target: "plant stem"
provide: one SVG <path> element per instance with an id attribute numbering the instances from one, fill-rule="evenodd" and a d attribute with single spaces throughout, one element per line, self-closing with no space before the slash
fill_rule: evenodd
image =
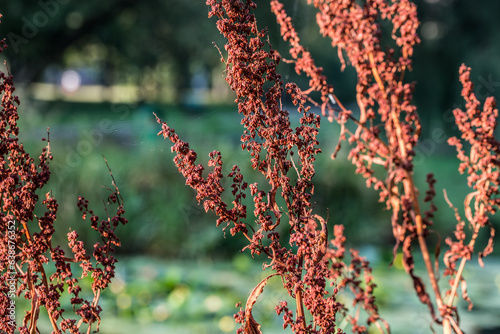
<path id="1" fill-rule="evenodd" d="M 453 304 L 457 289 L 458 289 L 458 285 L 461 279 L 464 268 L 467 261 L 467 257 L 462 257 L 460 264 L 455 277 L 454 283 L 451 290 L 450 297 L 447 304 L 448 307 L 451 307 Z M 480 224 L 476 224 L 474 228 L 473 234 L 469 244 L 470 249 L 473 249 L 480 228 Z M 480 215 L 484 214 L 483 213 L 484 207 L 485 206 L 481 205 L 480 210 Z"/>
<path id="2" fill-rule="evenodd" d="M 417 231 L 417 237 L 428 275 L 433 291 L 434 291 L 436 303 L 440 313 L 443 311 L 443 305 L 444 305 L 434 269 L 426 243 L 424 235 L 424 228 L 417 194 L 412 173 L 407 170 L 403 184 L 404 184 L 405 192 L 411 198 L 415 218 L 414 218 Z M 399 149 L 402 159 L 407 159 L 407 154 L 405 142 L 402 131 L 400 120 L 393 107 L 391 109 L 391 118 L 396 131 L 396 133 Z M 374 61 L 372 53 L 369 53 L 369 58 L 373 75 L 381 91 L 387 100 L 387 95 Z M 451 333 L 451 325 L 447 317 L 443 317 L 443 329 L 445 334 Z"/>
<path id="3" fill-rule="evenodd" d="M 38 258 L 37 256 L 34 260 L 36 261 L 38 268 L 38 269 L 42 276 L 43 283 L 48 293 L 49 289 L 49 287 L 46 273 L 42 264 Z M 26 222 L 22 221 L 23 229 L 24 227 L 26 237 L 28 241 L 28 245 L 32 245 L 32 237 Z M 56 321 L 50 311 L 47 308 L 47 314 L 48 312 L 49 319 L 53 328 L 56 332 L 59 332 L 58 326 Z M 30 324 L 30 327 L 35 326 L 32 328 L 36 329 L 36 320 Z M 34 295 L 37 294 L 34 288 L 30 289 Z M 29 267 L 28 270 L 29 272 Z"/>
<path id="4" fill-rule="evenodd" d="M 303 288 L 299 287 L 297 292 L 296 293 L 297 314 L 297 319 L 301 317 L 302 328 L 304 329 L 306 328 L 304 311 L 302 293 L 302 289 Z M 299 270 L 302 270 L 303 261 L 303 257 L 301 256 L 299 260 L 298 267 Z M 301 278 L 302 277 L 299 277 L 299 282 Z"/>

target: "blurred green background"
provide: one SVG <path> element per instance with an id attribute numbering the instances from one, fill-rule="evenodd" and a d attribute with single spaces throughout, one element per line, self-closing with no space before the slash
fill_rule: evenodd
<path id="1" fill-rule="evenodd" d="M 105 315 L 101 328 L 103 334 L 124 333 L 141 330 L 150 333 L 200 333 L 235 332 L 232 316 L 235 302 L 244 302 L 249 292 L 262 279 L 261 260 L 239 252 L 245 241 L 225 235 L 215 224 L 215 217 L 204 212 L 175 168 L 168 142 L 156 135 L 160 129 L 153 115 L 154 111 L 198 152 L 200 162 L 206 162 L 210 151 L 217 149 L 223 153 L 225 175 L 237 163 L 248 181 L 262 179 L 253 172 L 238 144 L 242 128 L 232 92 L 228 89 L 222 74 L 224 68 L 214 42 L 222 49 L 224 44 L 203 1 L 155 0 L 140 2 L 129 0 L 72 2 L 65 0 L 44 0 L 37 2 L 20 0 L 1 3 L 0 37 L 5 37 L 9 47 L 1 56 L 14 76 L 20 100 L 20 137 L 32 156 L 39 156 L 49 126 L 53 159 L 51 180 L 45 191 L 51 191 L 60 204 L 55 240 L 64 245 L 69 228 L 76 229 L 89 246 L 97 239 L 80 217 L 76 204 L 78 195 L 85 195 L 96 212 L 100 210 L 110 179 L 102 156 L 107 159 L 123 195 L 129 223 L 118 232 L 124 246 L 119 249 L 117 278 L 102 300 Z M 471 1 L 429 0 L 418 2 L 422 41 L 414 53 L 414 70 L 407 78 L 417 81 L 415 100 L 425 128 L 417 152 L 415 174 L 421 193 L 425 193 L 425 176 L 430 172 L 435 173 L 437 196 L 436 230 L 443 236 L 450 235 L 455 223 L 452 211 L 443 199 L 442 190 L 446 189 L 451 200 L 459 209 L 468 190 L 465 177 L 456 172 L 458 165 L 453 149 L 446 144 L 447 136 L 457 134 L 451 110 L 463 106 L 458 79 L 458 68 L 463 61 L 471 67 L 478 97 L 497 96 L 500 85 L 500 2 L 491 0 L 478 4 Z M 349 246 L 357 247 L 373 262 L 380 281 L 377 295 L 382 305 L 382 315 L 393 321 L 396 333 L 429 333 L 427 312 L 416 301 L 410 282 L 398 265 L 389 270 L 393 242 L 388 212 L 384 211 L 375 191 L 366 189 L 363 179 L 355 175 L 345 147 L 334 162 L 329 157 L 337 142 L 339 127 L 324 120 L 319 137 L 323 152 L 316 164 L 315 210 L 334 224 L 345 224 Z M 342 74 L 336 53 L 318 33 L 313 10 L 301 0 L 288 1 L 286 6 L 303 41 L 330 79 L 340 100 L 354 109 L 355 74 L 349 67 Z M 468 333 L 487 333 L 486 329 L 500 326 L 500 267 L 498 257 L 492 256 L 483 270 L 472 263 L 465 272 L 476 307 L 473 312 L 461 315 Z M 282 332 L 279 318 L 273 315 L 276 302 L 285 297 L 277 278 L 265 291 L 255 312 L 269 333 Z M 277 26 L 266 2 L 260 2 L 256 11 L 261 27 L 269 27 L 271 45 L 288 59 L 287 45 L 279 37 Z M 293 80 L 305 88 L 308 79 L 297 77 L 292 67 L 282 62 L 279 68 L 285 81 Z M 486 236 L 481 236 L 478 247 L 484 246 Z M 19 300 L 19 314 L 27 310 Z M 499 227 L 498 216 L 492 220 Z M 299 117 L 292 113 L 292 122 Z M 405 313 L 407 322 L 400 321 Z"/>

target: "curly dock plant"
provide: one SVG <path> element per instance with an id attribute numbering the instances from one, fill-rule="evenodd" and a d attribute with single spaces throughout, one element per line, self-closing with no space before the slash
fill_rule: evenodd
<path id="1" fill-rule="evenodd" d="M 115 232 L 117 226 L 128 223 L 124 215 L 123 201 L 110 170 L 113 186 L 106 204 L 116 206 L 116 214 L 102 219 L 89 209 L 87 199 L 78 197 L 78 207 L 83 213 L 83 219 L 90 218 L 90 227 L 98 233 L 101 241 L 94 244 L 92 254 L 88 253 L 76 230 L 67 232 L 68 244 L 65 251 L 61 245 L 54 244 L 53 239 L 56 228 L 60 231 L 63 227 L 57 223 L 58 204 L 49 191 L 41 202 L 37 192 L 46 187 L 51 175 L 49 165 L 52 155 L 48 138 L 37 163 L 25 150 L 19 139 L 18 114 L 19 98 L 13 94 L 15 90 L 12 75 L 0 71 L 0 94 L 2 98 L 0 108 L 0 194 L 1 198 L 0 217 L 0 332 L 28 334 L 40 333 L 38 326 L 41 309 L 45 309 L 54 333 L 90 333 L 99 329 L 101 307 L 98 303 L 102 291 L 106 289 L 114 276 L 116 259 L 114 255 L 115 247 L 121 244 Z M 79 281 L 85 277 L 91 277 L 92 299 L 82 298 L 82 288 Z M 60 302 L 64 294 L 69 297 L 76 319 L 68 318 Z M 21 297 L 29 301 L 31 307 L 20 316 L 16 316 L 16 299 Z M 37 205 L 42 214 L 37 216 L 34 209 Z M 3 41 L 0 41 L 0 52 L 6 47 Z M 81 275 L 75 275 L 75 269 L 79 265 Z"/>
<path id="2" fill-rule="evenodd" d="M 252 315 L 252 308 L 270 277 L 280 276 L 284 288 L 295 301 L 293 307 L 284 301 L 276 305 L 276 312 L 283 317 L 284 327 L 290 326 L 295 333 L 344 333 L 338 324 L 346 318 L 352 325 L 351 330 L 356 333 L 367 332 L 367 326 L 360 324 L 359 309 L 364 309 L 368 315 L 366 325 L 374 324 L 380 332 L 390 332 L 388 324 L 380 318 L 373 294 L 374 282 L 368 262 L 354 249 L 347 258 L 342 225 L 333 226 L 330 236 L 327 220 L 314 212 L 311 201 L 314 190 L 315 160 L 320 151 L 317 138 L 321 117 L 310 110 L 312 106 L 320 107 L 323 117 L 340 124 L 340 139 L 332 158 L 336 157 L 343 141 L 349 142 L 349 159 L 357 167 L 356 172 L 366 179 L 366 186 L 375 188 L 393 216 L 387 226 L 395 237 L 394 251 L 402 250 L 404 268 L 412 280 L 419 300 L 429 308 L 433 323 L 441 325 L 444 333 L 461 333 L 455 301 L 459 284 L 464 299 L 468 300 L 462 273 L 465 264 L 475 251 L 475 241 L 482 228 L 490 229 L 490 240 L 485 250 L 479 253 L 480 259 L 492 252 L 494 231 L 489 218 L 498 209 L 499 143 L 493 135 L 498 115 L 493 98 L 488 98 L 482 111 L 474 95 L 467 67 L 459 69 L 467 111 L 455 110 L 455 116 L 464 141 L 468 141 L 467 155 L 461 140 L 452 137 L 449 143 L 457 147 L 461 173 L 467 171 L 473 192 L 465 198 L 465 222 L 456 209 L 457 227 L 454 236 L 446 239 L 449 248 L 444 255 L 444 276 L 449 277 L 450 289 L 443 293 L 439 284 L 439 254 L 433 259 L 427 244 L 433 223 L 435 178 L 428 174 L 426 196 L 422 201 L 413 178 L 415 149 L 421 130 L 420 120 L 412 100 L 414 84 L 405 82 L 405 73 L 411 70 L 413 49 L 419 42 L 416 6 L 408 0 L 392 1 L 379 0 L 347 1 L 307 0 L 317 11 L 316 20 L 322 35 L 330 39 L 344 67 L 351 65 L 357 73 L 356 100 L 359 113 L 348 110 L 336 96 L 333 87 L 308 51 L 303 47 L 283 4 L 276 0 L 270 1 L 271 11 L 275 14 L 283 39 L 289 43 L 290 60 L 284 60 L 270 44 L 266 29 L 259 30 L 253 11 L 257 4 L 248 0 L 208 0 L 209 16 L 217 19 L 217 28 L 226 39 L 225 54 L 220 50 L 227 83 L 234 92 L 245 130 L 241 138 L 241 149 L 248 151 L 253 170 L 265 176 L 265 182 L 247 181 L 236 164 L 226 177 L 222 172 L 223 161 L 219 151 L 210 152 L 210 172 L 204 173 L 205 167 L 196 163 L 197 154 L 163 121 L 160 134 L 171 140 L 176 165 L 206 210 L 215 212 L 218 217 L 217 224 L 229 229 L 232 235 L 240 234 L 247 240 L 250 253 L 268 256 L 264 266 L 274 271 L 253 289 L 245 306 L 234 317 L 241 324 L 240 333 L 261 333 L 260 326 Z M 293 63 L 298 74 L 309 76 L 309 87 L 300 88 L 294 83 L 284 83 L 277 70 L 280 61 Z M 300 126 L 292 127 L 289 112 L 281 103 L 286 94 L 300 114 Z M 414 257 L 418 253 L 423 259 L 429 287 L 416 272 Z M 354 313 L 337 298 L 340 291 L 352 290 Z M 227 200 L 221 183 L 225 177 L 232 179 L 231 199 Z M 254 199 L 250 214 L 243 201 L 248 194 Z M 279 233 L 278 225 L 288 225 L 289 234 Z M 393 26 L 385 37 L 381 24 Z M 473 235 L 467 237 L 466 224 L 472 226 Z M 382 41 L 391 40 L 390 45 L 382 45 Z"/>

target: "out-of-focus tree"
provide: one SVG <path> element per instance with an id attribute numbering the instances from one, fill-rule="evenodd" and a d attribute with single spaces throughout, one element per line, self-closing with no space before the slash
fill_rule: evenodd
<path id="1" fill-rule="evenodd" d="M 205 1 L 163 0 L 136 1 L 128 0 L 95 1 L 43 0 L 36 1 L 5 1 L 0 6 L 0 13 L 4 14 L 0 28 L 0 36 L 6 37 L 10 47 L 5 53 L 11 70 L 19 82 L 54 81 L 47 69 L 74 67 L 92 68 L 102 84 L 129 83 L 153 87 L 169 84 L 173 89 L 177 101 L 182 101 L 183 92 L 192 85 L 193 75 L 203 73 L 209 77 L 214 73 L 219 73 L 219 55 L 212 45 L 213 40 L 222 49 L 224 44 L 213 23 L 207 17 Z M 500 52 L 500 21 L 496 18 L 500 10 L 500 2 L 493 0 L 482 1 L 480 6 L 468 0 L 417 0 L 419 19 L 423 22 L 420 31 L 423 41 L 414 58 L 414 71 L 409 74 L 418 84 L 415 93 L 416 103 L 424 119 L 431 115 L 441 118 L 442 114 L 453 108 L 453 101 L 459 100 L 458 74 L 456 70 L 463 61 L 475 68 L 476 81 L 485 94 L 495 94 L 500 85 L 500 64 L 494 56 Z M 306 0 L 294 0 L 286 3 L 287 9 L 296 24 L 303 41 L 332 80 L 336 80 L 340 66 L 337 59 L 321 52 L 329 41 L 318 36 L 314 10 L 305 5 Z M 262 18 L 260 28 L 269 27 L 272 46 L 281 51 L 282 43 L 278 37 L 278 29 L 273 17 L 267 14 L 269 3 L 259 2 L 257 10 Z M 351 81 L 335 82 L 338 89 L 336 95 L 345 100 L 355 100 L 347 95 L 353 89 L 341 89 L 354 85 L 355 78 L 352 72 Z M 285 76 L 294 76 L 293 68 L 282 62 L 280 72 Z M 283 58 L 290 57 L 283 51 Z"/>
<path id="2" fill-rule="evenodd" d="M 211 41 L 218 38 L 218 33 L 213 25 L 207 18 L 207 10 L 205 5 L 179 0 L 154 0 L 142 2 L 128 0 L 92 1 L 81 2 L 65 0 L 41 0 L 36 2 L 23 0 L 6 2 L 0 6 L 0 11 L 4 16 L 0 34 L 7 39 L 9 46 L 6 53 L 11 71 L 15 74 L 18 81 L 26 82 L 41 81 L 54 81 L 46 70 L 51 68 L 82 67 L 93 68 L 99 72 L 98 82 L 105 84 L 129 82 L 139 83 L 146 78 L 154 76 L 155 84 L 161 84 L 166 79 L 164 74 L 158 72 L 161 64 L 167 64 L 171 71 L 169 80 L 175 83 L 174 87 L 181 91 L 189 85 L 193 65 L 207 69 L 220 63 L 218 52 L 206 52 L 213 48 Z"/>

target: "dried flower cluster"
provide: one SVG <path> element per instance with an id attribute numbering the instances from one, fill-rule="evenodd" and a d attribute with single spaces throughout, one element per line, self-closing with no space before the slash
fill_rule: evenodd
<path id="1" fill-rule="evenodd" d="M 475 240 L 481 227 L 490 227 L 490 241 L 480 258 L 492 252 L 494 231 L 487 217 L 498 208 L 499 146 L 493 134 L 498 114 L 492 97 L 486 100 L 483 111 L 473 93 L 468 70 L 463 66 L 460 71 L 467 111 L 455 110 L 455 116 L 464 140 L 471 144 L 470 157 L 466 157 L 461 141 L 452 138 L 449 143 L 457 147 L 461 173 L 467 169 L 470 184 L 475 190 L 466 199 L 466 217 L 474 231 L 469 244 L 465 243 L 464 223 L 457 212 L 458 223 L 454 241 L 446 239 L 450 248 L 444 256 L 445 275 L 451 276 L 451 289 L 443 295 L 438 284 L 439 272 L 438 259 L 432 260 L 427 244 L 434 211 L 435 179 L 431 173 L 427 178 L 428 188 L 423 202 L 429 208 L 423 213 L 417 189 L 413 180 L 413 159 L 421 128 L 416 108 L 412 103 L 413 84 L 404 82 L 405 71 L 411 70 L 411 58 L 414 46 L 420 42 L 416 32 L 419 25 L 415 5 L 407 0 L 389 2 L 384 0 L 344 1 L 308 0 L 318 11 L 316 18 L 321 34 L 331 39 L 332 46 L 336 48 L 343 67 L 351 64 L 357 73 L 356 99 L 359 110 L 347 110 L 334 94 L 334 88 L 314 61 L 310 53 L 303 47 L 283 4 L 276 0 L 270 1 L 271 10 L 276 16 L 284 40 L 290 43 L 290 54 L 297 73 L 305 73 L 310 79 L 308 88 L 301 89 L 294 83 L 283 83 L 276 69 L 282 56 L 269 45 L 266 30 L 259 30 L 253 12 L 257 4 L 249 0 L 207 0 L 210 7 L 209 17 L 216 17 L 218 29 L 227 41 L 225 48 L 227 55 L 220 58 L 226 65 L 226 80 L 234 92 L 245 130 L 241 138 L 242 148 L 250 153 L 253 169 L 265 175 L 266 184 L 245 183 L 238 167 L 234 166 L 228 177 L 232 178 L 232 209 L 222 198 L 222 158 L 218 151 L 211 152 L 209 166 L 214 168 L 207 176 L 203 176 L 204 167 L 196 162 L 196 153 L 163 121 L 161 134 L 172 141 L 176 164 L 188 184 L 197 191 L 197 199 L 219 216 L 217 223 L 231 228 L 231 234 L 241 233 L 246 237 L 251 254 L 266 254 L 270 260 L 263 268 L 271 267 L 274 272 L 257 285 L 250 295 L 246 305 L 234 318 L 243 325 L 239 332 L 260 333 L 260 326 L 252 316 L 252 307 L 270 277 L 280 275 L 284 287 L 296 301 L 294 313 L 284 301 L 276 306 L 277 313 L 283 317 L 285 327 L 289 326 L 297 333 L 343 333 L 337 325 L 340 316 L 347 316 L 352 323 L 352 332 L 365 332 L 368 328 L 358 323 L 358 315 L 349 316 L 346 307 L 336 298 L 340 290 L 348 287 L 354 294 L 354 302 L 368 312 L 368 324 L 375 323 L 381 332 L 390 328 L 379 316 L 373 295 L 374 284 L 368 264 L 355 250 L 351 250 L 351 264 L 346 264 L 343 231 L 341 224 L 334 227 L 334 238 L 329 243 L 327 221 L 313 212 L 311 197 L 314 192 L 313 178 L 315 156 L 319 153 L 317 135 L 320 125 L 320 117 L 311 111 L 311 105 L 318 106 L 330 121 L 336 120 L 341 126 L 340 139 L 332 158 L 346 139 L 350 145 L 349 158 L 366 181 L 367 187 L 373 186 L 392 213 L 391 226 L 396 241 L 394 254 L 401 248 L 404 268 L 412 279 L 418 299 L 428 307 L 434 323 L 442 324 L 444 333 L 462 333 L 456 308 L 453 304 L 458 284 L 462 284 L 462 297 L 468 300 L 462 275 L 463 266 L 473 253 Z M 293 128 L 280 100 L 286 92 L 301 115 L 299 127 Z M 416 273 L 414 264 L 415 243 L 423 258 L 433 299 L 423 281 Z M 382 22 L 392 24 L 393 48 L 381 45 L 383 37 Z M 247 187 L 253 199 L 254 224 L 250 223 L 243 200 L 248 194 Z M 290 235 L 285 236 L 276 229 L 281 223 L 288 223 Z M 320 92 L 320 102 L 314 101 L 312 91 Z"/>
<path id="2" fill-rule="evenodd" d="M 483 112 L 476 109 L 479 104 L 473 93 L 468 70 L 463 66 L 460 70 L 461 80 L 464 85 L 463 95 L 467 102 L 468 114 L 456 109 L 455 117 L 463 138 L 470 142 L 474 161 L 465 158 L 460 142 L 456 139 L 450 139 L 450 144 L 457 146 L 462 163 L 459 170 L 468 169 L 470 186 L 477 190 L 466 198 L 466 208 L 475 197 L 475 217 L 471 217 L 470 209 L 465 212 L 473 227 L 473 235 L 468 245 L 464 245 L 465 234 L 463 230 L 464 224 L 457 214 L 457 242 L 446 240 L 451 249 L 444 255 L 445 275 L 452 275 L 451 290 L 446 292 L 448 303 L 444 302 L 438 284 L 438 267 L 433 267 L 425 239 L 429 234 L 428 230 L 437 207 L 433 204 L 435 179 L 430 173 L 427 178 L 429 188 L 423 201 L 429 204 L 429 209 L 422 214 L 418 199 L 418 191 L 414 184 L 412 159 L 420 131 L 420 123 L 415 108 L 411 103 L 413 85 L 403 83 L 405 70 L 411 69 L 411 58 L 413 48 L 419 41 L 416 31 L 418 24 L 415 6 L 408 1 L 396 1 L 391 4 L 381 1 L 368 1 L 362 5 L 353 1 L 334 2 L 328 1 L 308 1 L 318 8 L 317 21 L 322 34 L 331 38 L 333 47 L 337 47 L 339 56 L 344 66 L 343 51 L 348 55 L 350 64 L 355 68 L 358 75 L 357 98 L 359 117 L 354 117 L 352 110 L 346 110 L 331 92 L 328 100 L 324 94 L 333 90 L 326 83 L 326 79 L 315 66 L 308 52 L 303 48 L 289 18 L 278 1 L 272 1 L 271 6 L 281 26 L 281 35 L 291 43 L 290 54 L 294 58 L 297 72 L 303 72 L 311 78 L 310 87 L 305 94 L 313 90 L 321 92 L 323 114 L 336 119 L 342 127 L 341 139 L 348 137 L 350 143 L 356 145 L 351 149 L 349 157 L 357 167 L 357 172 L 366 178 L 368 188 L 372 184 L 380 193 L 380 201 L 384 201 L 393 212 L 392 221 L 393 233 L 396 239 L 395 253 L 401 243 L 404 257 L 403 265 L 413 279 L 416 291 L 422 303 L 427 304 L 435 321 L 444 325 L 445 332 L 450 332 L 452 327 L 457 332 L 461 332 L 453 302 L 459 281 L 462 283 L 462 297 L 470 302 L 465 288 L 466 284 L 461 274 L 466 260 L 470 259 L 480 227 L 490 226 L 490 240 L 485 250 L 479 254 L 479 259 L 492 252 L 494 232 L 486 214 L 494 214 L 500 199 L 494 198 L 498 193 L 498 144 L 493 135 L 498 115 L 493 98 L 487 98 Z M 441 319 L 435 315 L 434 307 L 421 279 L 414 274 L 412 243 L 414 239 L 418 240 Z M 380 44 L 381 34 L 380 21 L 389 19 L 393 25 L 392 36 L 400 50 L 389 49 L 384 53 Z M 358 127 L 352 132 L 347 131 L 344 124 L 349 117 Z M 385 175 L 377 176 L 372 164 L 382 165 L 386 171 Z M 461 260 L 460 269 L 456 270 L 455 262 Z M 341 108 L 335 111 L 335 103 Z"/>
<path id="3" fill-rule="evenodd" d="M 428 254 L 425 238 L 431 221 L 422 216 L 412 175 L 414 148 L 417 143 L 420 131 L 420 124 L 416 108 L 411 104 L 413 85 L 403 82 L 405 71 L 411 68 L 411 58 L 414 45 L 420 43 L 416 31 L 418 24 L 415 5 L 408 1 L 399 1 L 389 4 L 384 1 L 368 1 L 362 4 L 352 1 L 335 2 L 327 1 L 310 1 L 319 11 L 316 18 L 322 34 L 330 38 L 332 46 L 337 48 L 341 61 L 345 67 L 343 52 L 347 54 L 350 64 L 357 72 L 356 98 L 359 109 L 359 117 L 354 116 L 352 111 L 345 108 L 332 92 L 332 87 L 321 85 L 311 86 L 307 93 L 312 89 L 322 92 L 322 111 L 331 119 L 336 119 L 341 126 L 340 140 L 347 140 L 354 146 L 350 151 L 349 158 L 357 167 L 356 173 L 361 174 L 365 179 L 368 187 L 373 186 L 380 194 L 380 201 L 385 202 L 388 208 L 392 209 L 392 228 L 396 242 L 394 253 L 402 243 L 405 269 L 413 279 L 416 291 L 421 301 L 427 304 L 434 318 L 434 308 L 422 281 L 414 272 L 414 262 L 411 247 L 413 239 L 418 239 L 419 244 L 426 256 L 425 261 L 435 294 L 440 296 L 435 272 Z M 311 83 L 316 82 L 326 83 L 326 79 L 315 66 L 309 55 L 300 45 L 300 41 L 282 5 L 277 1 L 273 1 L 272 8 L 281 26 L 281 33 L 286 40 L 290 39 L 291 49 L 290 53 L 295 60 L 296 71 L 305 73 L 311 77 Z M 393 25 L 392 36 L 400 50 L 390 49 L 382 52 L 380 21 L 389 20 Z M 382 165 L 387 172 L 382 175 L 376 175 L 373 165 Z M 349 131 L 345 124 L 350 118 L 357 126 L 356 131 Z M 442 301 L 438 298 L 438 307 L 442 309 Z M 333 157 L 340 148 L 339 142 Z M 328 92 L 330 99 L 324 95 Z"/>
<path id="4" fill-rule="evenodd" d="M 252 167 L 266 178 L 265 184 L 245 182 L 238 167 L 234 166 L 228 177 L 233 179 L 232 192 L 234 198 L 231 209 L 222 198 L 222 157 L 216 150 L 210 154 L 209 166 L 214 167 L 207 177 L 203 176 L 204 167 L 196 162 L 196 153 L 163 121 L 161 134 L 172 141 L 176 165 L 186 179 L 186 184 L 197 190 L 197 200 L 203 203 L 205 210 L 213 210 L 219 217 L 217 224 L 225 224 L 225 228 L 229 226 L 232 234 L 241 233 L 249 240 L 248 248 L 252 254 L 266 254 L 270 262 L 263 265 L 274 270 L 251 294 L 245 310 L 241 310 L 235 318 L 244 325 L 241 330 L 247 333 L 260 332 L 260 327 L 251 315 L 252 306 L 270 276 L 279 275 L 286 290 L 296 301 L 295 316 L 284 301 L 277 308 L 277 313 L 283 315 L 284 327 L 290 326 L 297 333 L 324 333 L 343 332 L 336 325 L 336 318 L 346 315 L 347 307 L 337 300 L 339 290 L 352 289 L 355 303 L 369 312 L 368 323 L 376 323 L 381 327 L 385 325 L 378 315 L 372 292 L 374 286 L 368 264 L 355 250 L 351 251 L 351 264 L 346 264 L 343 231 L 341 226 L 335 227 L 335 236 L 332 247 L 328 247 L 328 232 L 326 220 L 312 212 L 311 198 L 314 192 L 313 178 L 315 157 L 320 151 L 316 137 L 320 126 L 320 117 L 312 112 L 310 106 L 305 106 L 306 96 L 294 83 L 284 85 L 276 68 L 281 59 L 280 55 L 266 43 L 267 31 L 258 29 L 255 17 L 251 12 L 256 6 L 253 2 L 229 1 L 207 1 L 211 9 L 209 15 L 218 18 L 217 27 L 227 40 L 225 47 L 228 56 L 221 59 L 226 65 L 226 80 L 235 94 L 245 131 L 241 137 L 242 148 L 250 153 Z M 284 93 L 289 95 L 301 116 L 300 126 L 292 128 L 287 109 L 283 108 L 281 100 Z M 247 187 L 253 199 L 255 224 L 250 224 L 247 219 L 247 207 L 241 202 L 248 194 Z M 355 332 L 364 332 L 366 327 L 358 323 L 359 315 L 349 317 Z M 278 226 L 286 222 L 291 235 L 285 237 L 278 232 Z M 306 321 L 307 311 L 312 317 L 312 321 Z"/>
<path id="5" fill-rule="evenodd" d="M 0 71 L 0 93 L 2 97 L 0 115 L 0 190 L 1 198 L 0 223 L 0 330 L 13 334 L 17 325 L 12 313 L 14 299 L 22 296 L 30 302 L 32 308 L 23 314 L 22 324 L 16 328 L 21 333 L 39 333 L 37 326 L 41 308 L 46 309 L 54 333 L 80 333 L 83 323 L 89 324 L 85 332 L 90 333 L 95 322 L 99 328 L 101 308 L 98 304 L 101 291 L 107 287 L 114 275 L 115 264 L 114 247 L 121 245 L 114 231 L 118 225 L 128 223 L 124 216 L 123 201 L 112 176 L 114 188 L 108 198 L 108 204 L 117 205 L 116 215 L 102 220 L 88 208 L 88 203 L 82 196 L 78 201 L 78 205 L 84 216 L 90 215 L 91 227 L 97 231 L 103 241 L 94 245 L 92 261 L 76 231 L 70 231 L 68 235 L 70 258 L 60 245 L 53 245 L 52 238 L 55 232 L 58 204 L 49 191 L 42 202 L 44 212 L 42 216 L 35 215 L 34 210 L 39 201 L 37 192 L 46 185 L 50 177 L 49 162 L 52 158 L 49 141 L 40 156 L 37 164 L 24 149 L 23 144 L 19 141 L 18 112 L 19 99 L 14 94 L 13 76 Z M 90 301 L 82 298 L 79 280 L 74 274 L 75 266 L 80 266 L 82 270 L 81 278 L 91 276 L 93 281 L 92 286 L 93 297 Z M 65 291 L 71 296 L 71 304 L 79 320 L 75 320 L 65 317 L 60 301 Z M 46 270 L 49 265 L 55 267 L 55 272 L 49 277 Z"/>
<path id="6" fill-rule="evenodd" d="M 461 173 L 467 172 L 468 185 L 474 190 L 464 200 L 465 216 L 472 231 L 469 242 L 466 242 L 467 234 L 465 229 L 467 225 L 460 216 L 457 209 L 449 202 L 450 206 L 454 208 L 457 221 L 456 229 L 454 234 L 456 241 L 449 237 L 446 241 L 450 248 L 445 254 L 444 261 L 446 266 L 445 275 L 450 277 L 450 290 L 446 292 L 449 299 L 448 307 L 451 307 L 459 284 L 461 284 L 463 298 L 469 302 L 469 309 L 472 308 L 472 303 L 467 294 L 465 281 L 461 275 L 466 261 L 471 259 L 474 252 L 475 243 L 481 229 L 486 227 L 491 231 L 488 243 L 484 250 L 478 253 L 480 266 L 483 266 L 482 258 L 492 253 L 495 233 L 488 215 L 493 215 L 500 206 L 499 190 L 500 176 L 500 142 L 495 138 L 494 133 L 497 126 L 498 111 L 494 97 L 487 98 L 481 111 L 480 104 L 473 91 L 473 84 L 470 79 L 470 69 L 463 64 L 459 70 L 460 80 L 463 86 L 462 95 L 466 102 L 466 110 L 454 109 L 455 120 L 463 140 L 453 137 L 448 140 L 449 144 L 456 147 L 458 153 L 457 157 L 461 161 L 459 169 Z M 463 141 L 468 142 L 469 155 L 466 155 Z"/>

